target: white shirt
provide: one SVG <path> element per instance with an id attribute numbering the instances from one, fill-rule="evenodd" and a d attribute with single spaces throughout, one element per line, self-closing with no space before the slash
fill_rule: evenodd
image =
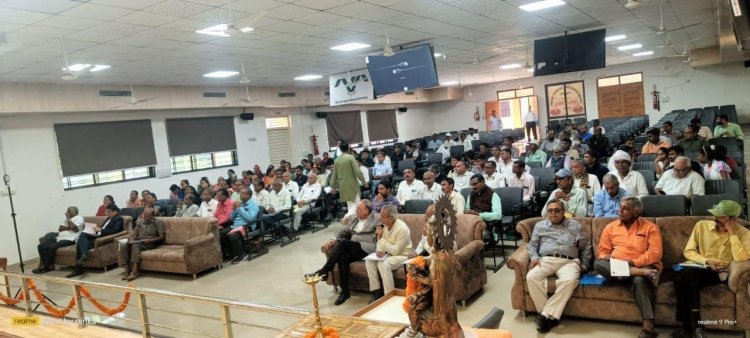
<path id="1" fill-rule="evenodd" d="M 472 175 L 467 171 L 462 175 L 455 174 L 453 177 L 454 181 L 454 190 L 459 192 L 463 189 L 466 188 L 470 188 L 470 179 Z"/>
<path id="2" fill-rule="evenodd" d="M 592 135 L 594 134 L 594 127 L 592 127 L 594 126 L 590 127 L 588 132 Z M 602 134 L 605 134 L 605 128 L 601 126 L 599 127 L 601 130 Z"/>
<path id="3" fill-rule="evenodd" d="M 288 191 L 290 196 L 297 196 L 299 192 L 299 188 L 298 184 L 294 181 L 290 179 L 289 183 L 283 183 L 282 181 L 282 189 L 286 190 Z"/>
<path id="4" fill-rule="evenodd" d="M 536 115 L 533 111 L 529 111 L 524 115 L 524 119 L 526 123 L 531 122 L 536 122 L 538 121 Z"/>
<path id="5" fill-rule="evenodd" d="M 411 200 L 424 198 L 422 197 L 425 186 L 423 182 L 419 180 L 414 179 L 410 186 L 407 181 L 403 181 L 399 183 L 397 193 L 397 197 L 399 204 L 404 205 L 406 201 Z"/>
<path id="6" fill-rule="evenodd" d="M 475 140 L 479 140 L 479 135 L 477 134 L 468 134 L 467 133 L 466 138 L 471 141 Z"/>
<path id="7" fill-rule="evenodd" d="M 627 176 L 623 178 L 619 174 L 616 170 L 609 173 L 616 176 L 620 182 L 620 187 L 628 191 L 632 196 L 640 198 L 649 194 L 645 181 L 643 177 L 640 173 L 636 171 L 630 170 Z"/>
<path id="8" fill-rule="evenodd" d="M 200 206 L 198 213 L 198 217 L 214 217 L 214 215 L 217 209 L 218 205 L 218 201 L 214 199 L 212 199 L 208 202 L 203 201 Z"/>
<path id="9" fill-rule="evenodd" d="M 610 158 L 608 162 L 607 167 L 610 172 L 617 171 L 617 169 L 615 165 L 614 160 L 613 158 Z M 634 161 L 631 161 L 630 169 L 632 170 Z"/>
<path id="10" fill-rule="evenodd" d="M 499 130 L 503 128 L 502 126 L 502 122 L 500 118 L 493 116 L 491 116 L 490 119 L 490 129 L 494 131 L 495 130 Z"/>
<path id="11" fill-rule="evenodd" d="M 72 241 L 77 241 L 80 234 L 84 229 L 85 222 L 83 216 L 78 215 L 71 218 L 69 221 L 78 227 L 78 231 L 74 232 L 69 230 L 62 231 L 58 233 L 57 241 L 67 240 Z M 62 224 L 67 226 L 67 220 Z"/>
<path id="12" fill-rule="evenodd" d="M 580 185 L 582 179 L 574 179 L 574 186 L 583 189 L 587 192 L 588 200 L 590 202 L 592 202 L 594 196 L 600 190 L 602 189 L 597 176 L 592 174 L 588 174 L 588 187 L 584 189 Z"/>
<path id="13" fill-rule="evenodd" d="M 695 195 L 705 195 L 705 181 L 697 172 L 692 171 L 682 179 L 678 179 L 675 175 L 674 169 L 669 169 L 661 177 L 655 187 L 660 189 L 668 195 L 684 195 L 688 197 Z"/>
<path id="14" fill-rule="evenodd" d="M 263 189 L 259 192 L 257 192 L 253 191 L 252 200 L 255 201 L 258 206 L 261 206 L 267 209 L 270 207 L 270 195 L 268 191 L 264 189 Z"/>
<path id="15" fill-rule="evenodd" d="M 503 176 L 509 176 L 513 174 L 512 171 L 514 159 L 510 159 L 507 164 L 506 162 L 505 164 L 502 160 L 496 162 L 497 166 L 497 172 Z"/>
<path id="16" fill-rule="evenodd" d="M 270 201 L 270 205 L 274 210 L 274 214 L 284 210 L 291 208 L 291 198 L 288 191 L 282 188 L 278 193 L 274 189 L 269 193 Z"/>
<path id="17" fill-rule="evenodd" d="M 321 188 L 320 184 L 316 183 L 310 185 L 309 183 L 305 183 L 301 189 L 297 197 L 297 202 L 303 201 L 307 204 L 319 198 L 321 194 Z"/>
<path id="18" fill-rule="evenodd" d="M 462 143 L 459 139 L 459 141 L 464 147 L 464 152 L 466 152 L 473 149 L 473 147 L 472 143 L 470 139 L 466 138 Z"/>
<path id="19" fill-rule="evenodd" d="M 485 180 L 485 184 L 492 189 L 498 188 L 502 186 L 503 187 L 506 185 L 505 178 L 502 174 L 496 173 L 495 173 L 491 176 L 490 176 L 485 173 L 483 176 Z"/>
<path id="20" fill-rule="evenodd" d="M 462 194 L 455 190 L 453 190 L 449 196 L 450 201 L 453 208 L 455 210 L 457 215 L 463 214 L 465 209 L 465 200 Z"/>
<path id="21" fill-rule="evenodd" d="M 426 199 L 430 200 L 435 201 L 441 197 L 442 193 L 441 187 L 438 183 L 433 183 L 431 188 L 426 185 L 425 183 L 424 188 L 422 195 L 422 199 Z"/>
<path id="22" fill-rule="evenodd" d="M 529 201 L 532 197 L 535 191 L 535 178 L 527 172 L 523 172 L 520 179 L 515 174 L 505 177 L 506 182 L 508 187 L 518 187 L 523 188 L 523 201 Z"/>
<path id="23" fill-rule="evenodd" d="M 444 141 L 441 146 L 441 148 L 446 148 L 444 149 L 449 150 L 450 147 L 457 145 L 455 141 L 453 139 L 449 139 L 451 140 Z"/>
<path id="24" fill-rule="evenodd" d="M 366 167 L 362 165 L 360 165 L 359 169 L 365 179 L 365 182 L 359 182 L 359 179 L 358 182 L 360 186 L 370 182 L 370 180 L 369 169 Z"/>

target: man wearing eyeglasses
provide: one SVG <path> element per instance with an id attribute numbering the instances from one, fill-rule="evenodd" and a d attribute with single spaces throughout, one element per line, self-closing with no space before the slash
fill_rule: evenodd
<path id="1" fill-rule="evenodd" d="M 590 239 L 586 237 L 581 224 L 570 218 L 565 218 L 565 208 L 562 201 L 555 199 L 551 199 L 544 208 L 547 219 L 540 221 L 535 225 L 527 248 L 530 260 L 529 271 L 526 278 L 530 296 L 539 314 L 535 321 L 538 332 L 545 333 L 558 325 L 562 313 L 573 292 L 577 286 L 581 272 L 587 272 L 592 253 Z M 547 279 L 551 276 L 556 276 L 554 295 L 548 297 Z"/>
<path id="2" fill-rule="evenodd" d="M 655 194 L 672 195 L 683 195 L 689 197 L 696 195 L 705 195 L 705 181 L 699 174 L 691 170 L 691 163 L 689 158 L 681 156 L 676 158 L 673 168 L 664 172 L 654 188 Z"/>
<path id="3" fill-rule="evenodd" d="M 580 188 L 574 186 L 573 172 L 569 169 L 562 168 L 555 175 L 558 188 L 551 193 L 547 205 L 553 200 L 559 201 L 563 204 L 565 213 L 569 213 L 573 217 L 586 217 L 588 208 L 587 206 L 588 198 L 586 191 Z M 541 212 L 541 217 L 547 217 L 547 209 L 545 205 Z"/>

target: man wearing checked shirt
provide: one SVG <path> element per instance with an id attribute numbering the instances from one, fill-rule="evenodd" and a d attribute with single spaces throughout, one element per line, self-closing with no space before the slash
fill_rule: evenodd
<path id="1" fill-rule="evenodd" d="M 560 200 L 552 199 L 546 205 L 547 219 L 540 221 L 535 225 L 527 248 L 530 260 L 529 271 L 526 278 L 530 296 L 539 314 L 535 321 L 537 325 L 537 331 L 544 334 L 559 324 L 560 317 L 567 303 L 578 284 L 580 273 L 588 270 L 590 260 L 592 255 L 590 239 L 586 237 L 581 224 L 574 220 L 564 216 L 565 208 Z M 558 278 L 555 282 L 556 289 L 553 295 L 548 298 L 547 278 L 554 275 Z"/>

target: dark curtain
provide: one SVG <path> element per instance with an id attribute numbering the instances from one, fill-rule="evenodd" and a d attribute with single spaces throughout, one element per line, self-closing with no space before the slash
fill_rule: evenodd
<path id="1" fill-rule="evenodd" d="M 363 135 L 361 119 L 359 111 L 349 111 L 345 112 L 327 112 L 326 122 L 329 146 L 334 147 L 339 140 L 348 142 L 349 144 L 358 143 L 362 143 L 364 139 Z"/>
<path id="2" fill-rule="evenodd" d="M 388 110 L 379 110 L 367 111 L 367 115 L 368 133 L 370 142 L 398 138 L 398 130 L 397 126 L 396 113 L 394 109 Z"/>
<path id="3" fill-rule="evenodd" d="M 236 141 L 234 125 L 234 117 L 230 116 L 221 116 L 217 117 L 188 118 L 176 119 L 167 119 L 165 122 L 167 134 L 170 156 L 179 156 L 223 151 L 236 150 Z"/>

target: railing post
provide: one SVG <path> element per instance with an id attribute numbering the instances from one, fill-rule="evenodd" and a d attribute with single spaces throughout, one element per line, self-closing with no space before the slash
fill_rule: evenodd
<path id="1" fill-rule="evenodd" d="M 26 314 L 27 316 L 31 316 L 31 302 L 29 289 L 27 283 L 27 278 L 21 277 L 22 290 L 24 297 Z"/>
<path id="2" fill-rule="evenodd" d="M 148 319 L 146 300 L 144 294 L 138 293 L 138 303 L 140 311 L 140 315 L 142 324 L 142 334 L 144 338 L 150 337 L 150 325 Z"/>
<path id="3" fill-rule="evenodd" d="M 75 298 L 76 306 L 76 310 L 78 321 L 78 328 L 83 328 L 85 325 L 85 317 L 83 309 L 81 293 L 80 292 L 80 286 L 76 284 L 72 284 L 73 291 L 73 295 Z"/>
<path id="4" fill-rule="evenodd" d="M 232 338 L 233 336 L 231 324 L 230 310 L 228 306 L 222 304 L 221 307 L 222 321 L 224 332 L 224 337 L 227 338 Z"/>

